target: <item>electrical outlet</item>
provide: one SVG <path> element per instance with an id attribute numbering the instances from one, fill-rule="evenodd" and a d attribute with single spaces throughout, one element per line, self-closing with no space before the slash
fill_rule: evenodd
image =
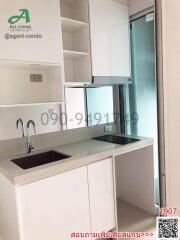
<path id="1" fill-rule="evenodd" d="M 30 81 L 33 82 L 42 82 L 43 81 L 43 77 L 42 74 L 30 74 Z"/>
<path id="2" fill-rule="evenodd" d="M 55 110 L 52 108 L 51 109 L 50 108 L 48 112 L 50 113 L 48 114 L 51 114 L 55 113 Z"/>
<path id="3" fill-rule="evenodd" d="M 112 132 L 112 125 L 105 125 L 104 128 L 104 132 Z"/>

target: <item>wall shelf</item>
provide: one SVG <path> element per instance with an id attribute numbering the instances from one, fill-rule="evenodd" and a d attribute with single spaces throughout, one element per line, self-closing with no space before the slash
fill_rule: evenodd
<path id="1" fill-rule="evenodd" d="M 76 0 L 61 0 L 62 3 L 71 4 Z"/>
<path id="2" fill-rule="evenodd" d="M 60 67 L 63 66 L 59 63 L 55 64 L 53 63 L 37 62 L 21 61 L 15 60 L 1 59 L 0 62 L 0 66 L 7 67 L 21 67 L 38 68 L 52 68 Z"/>
<path id="3" fill-rule="evenodd" d="M 67 50 L 62 51 L 64 52 L 64 57 L 70 59 L 74 59 L 87 56 L 91 55 L 87 52 L 82 52 Z"/>
<path id="4" fill-rule="evenodd" d="M 66 87 L 71 86 L 81 86 L 91 83 L 91 71 L 90 40 L 89 17 L 88 0 L 61 0 L 61 13 L 62 35 L 64 62 L 65 84 Z"/>
<path id="5" fill-rule="evenodd" d="M 79 21 L 85 22 L 89 22 L 89 18 L 88 13 L 89 15 L 88 6 L 88 0 L 60 0 L 61 13 L 61 17 L 63 17 L 73 19 Z"/>
<path id="6" fill-rule="evenodd" d="M 0 105 L 0 109 L 3 108 L 13 108 L 31 106 L 40 106 L 49 105 L 53 105 L 60 104 L 58 105 L 65 104 L 67 103 L 65 102 L 45 102 L 41 103 L 29 103 L 21 104 L 17 104 L 9 105 L 11 104 L 7 105 Z"/>
<path id="7" fill-rule="evenodd" d="M 63 17 L 61 18 L 62 26 L 62 30 L 65 32 L 74 32 L 79 30 L 83 28 L 88 26 L 88 23 L 75 20 L 68 18 Z"/>
<path id="8" fill-rule="evenodd" d="M 85 85 L 89 85 L 91 83 L 87 82 L 66 82 L 65 85 L 65 87 L 68 87 L 66 88 L 71 87 L 78 87 L 79 86 L 80 87 Z"/>

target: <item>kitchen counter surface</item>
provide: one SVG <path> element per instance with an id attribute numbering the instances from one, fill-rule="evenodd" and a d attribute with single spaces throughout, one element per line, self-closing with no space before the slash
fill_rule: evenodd
<path id="1" fill-rule="evenodd" d="M 110 157 L 114 157 L 122 154 L 142 148 L 150 146 L 153 144 L 153 140 L 146 138 L 137 138 L 141 140 L 140 141 L 132 143 L 125 145 L 121 145 L 104 142 L 90 139 L 85 141 L 68 144 L 49 149 L 46 149 L 42 151 L 37 151 L 32 154 L 34 154 L 47 151 L 52 150 L 72 156 L 70 158 L 40 166 L 26 170 L 21 169 L 10 160 L 21 157 L 28 155 L 19 155 L 15 157 L 5 158 L 0 158 L 0 171 L 5 177 L 9 179 L 9 181 L 15 185 L 23 185 L 65 172 L 102 160 Z"/>

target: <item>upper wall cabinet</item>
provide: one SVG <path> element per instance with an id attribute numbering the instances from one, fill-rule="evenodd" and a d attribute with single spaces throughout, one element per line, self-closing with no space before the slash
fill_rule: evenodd
<path id="1" fill-rule="evenodd" d="M 129 80 L 130 74 L 130 46 L 129 29 L 129 25 L 128 6 L 125 1 L 119 0 L 90 0 L 89 3 L 91 37 L 92 57 L 92 69 L 94 77 L 122 77 L 122 79 Z"/>
<path id="2" fill-rule="evenodd" d="M 13 0 L 0 1 L 0 7 L 1 11 L 0 18 L 0 60 L 28 62 L 48 63 L 53 64 L 60 64 L 61 62 L 60 47 L 61 49 L 61 39 L 60 37 L 61 33 L 60 10 L 59 1 L 57 0 Z"/>

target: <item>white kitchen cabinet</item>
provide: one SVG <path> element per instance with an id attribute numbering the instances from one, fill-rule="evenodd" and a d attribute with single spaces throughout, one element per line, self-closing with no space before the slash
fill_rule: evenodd
<path id="1" fill-rule="evenodd" d="M 60 0 L 61 11 L 62 33 L 63 50 L 64 58 L 65 81 L 66 85 L 79 85 L 90 84 L 92 79 L 91 68 L 90 40 L 89 21 L 89 15 L 88 0 Z"/>
<path id="2" fill-rule="evenodd" d="M 117 228 L 116 213 L 116 208 L 113 166 L 113 160 L 110 158 L 93 164 L 63 173 L 24 185 L 20 186 L 14 186 L 7 178 L 0 174 L 0 205 L 0 237 L 3 240 L 58 240 L 71 240 L 71 233 L 84 233 L 108 231 Z M 92 238 L 85 238 L 90 240 Z"/>
<path id="3" fill-rule="evenodd" d="M 6 1 L 1 1 L 0 6 L 1 11 L 0 18 L 0 60 L 16 61 L 25 62 L 32 62 L 56 64 L 61 64 L 61 51 L 62 47 L 61 38 L 61 33 L 60 10 L 59 0 L 25 0 L 21 1 L 17 0 L 8 0 Z"/>
<path id="4" fill-rule="evenodd" d="M 19 212 L 19 217 L 21 240 L 50 240 L 71 239 L 71 233 L 76 232 L 90 232 L 89 202 L 88 195 L 87 167 L 84 167 L 79 169 L 71 171 L 55 176 L 20 187 L 17 190 L 17 200 Z"/>
<path id="5" fill-rule="evenodd" d="M 92 59 L 92 68 L 93 76 L 98 77 L 120 77 L 124 80 L 126 79 L 128 80 L 130 76 L 130 47 L 129 28 L 129 24 L 128 5 L 124 1 L 118 0 L 89 0 L 90 26 L 91 45 Z"/>
<path id="6" fill-rule="evenodd" d="M 91 227 L 91 231 L 94 232 L 100 232 L 104 231 L 107 232 L 111 230 L 116 228 L 115 199 L 115 194 L 113 172 L 113 163 L 111 158 L 96 163 L 88 166 L 88 175 L 89 187 L 90 205 Z"/>

